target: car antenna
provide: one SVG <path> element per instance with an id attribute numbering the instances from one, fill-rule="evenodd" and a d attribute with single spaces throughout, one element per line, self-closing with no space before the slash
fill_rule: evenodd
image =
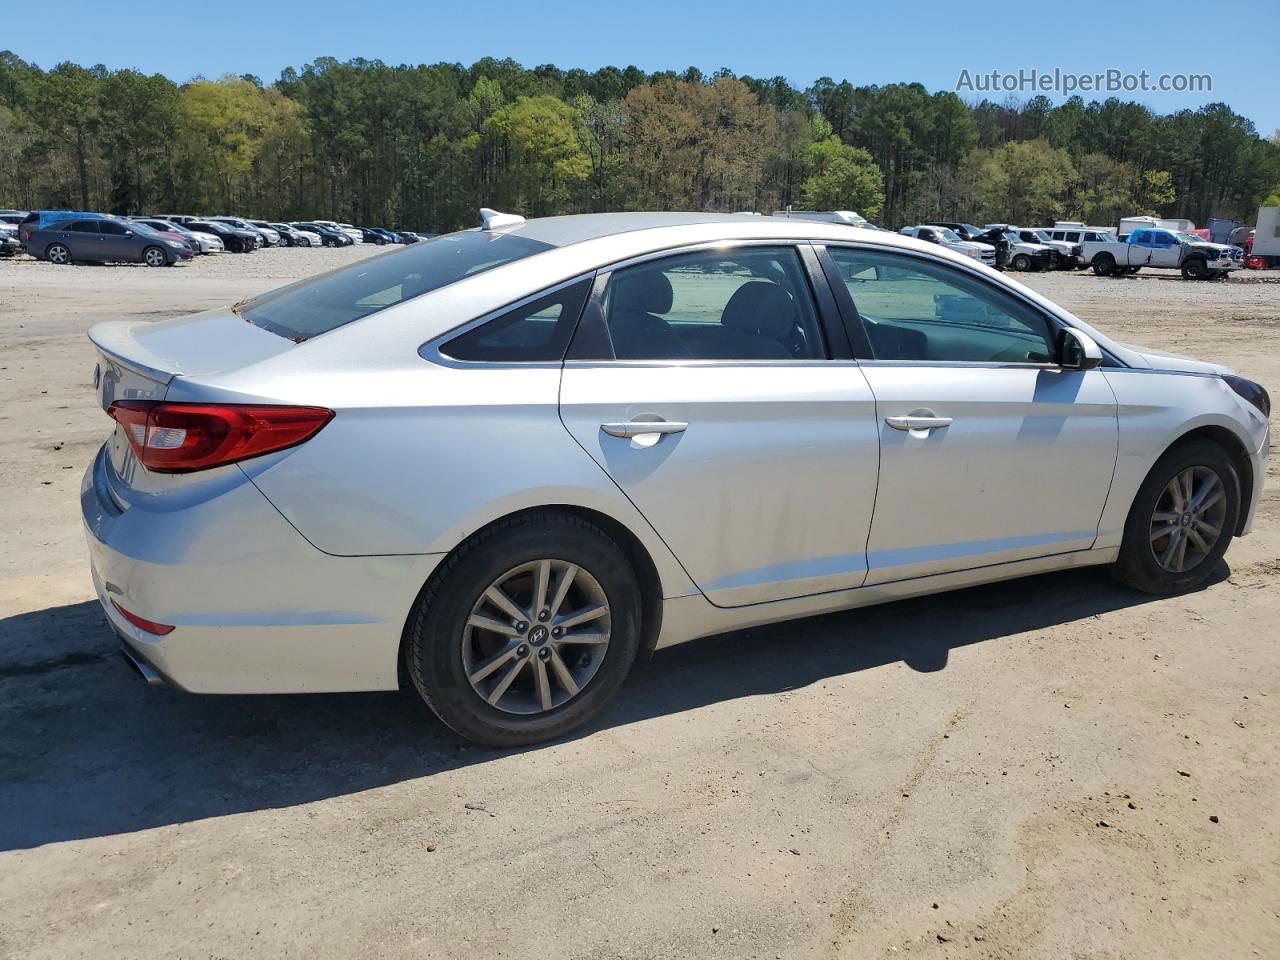
<path id="1" fill-rule="evenodd" d="M 480 213 L 482 220 L 482 230 L 490 231 L 506 227 L 514 227 L 526 222 L 524 217 L 514 214 L 507 214 L 488 208 L 480 208 Z"/>

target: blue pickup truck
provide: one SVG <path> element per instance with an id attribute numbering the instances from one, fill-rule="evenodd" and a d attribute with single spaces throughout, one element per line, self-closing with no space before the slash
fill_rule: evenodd
<path id="1" fill-rule="evenodd" d="M 1184 279 L 1209 280 L 1226 276 L 1230 271 L 1244 267 L 1243 249 L 1229 245 L 1212 243 L 1194 235 L 1165 228 L 1141 228 L 1118 240 L 1105 240 L 1086 241 L 1082 246 L 1082 260 L 1091 265 L 1095 275 L 1112 276 L 1137 273 L 1143 267 L 1180 270 Z"/>

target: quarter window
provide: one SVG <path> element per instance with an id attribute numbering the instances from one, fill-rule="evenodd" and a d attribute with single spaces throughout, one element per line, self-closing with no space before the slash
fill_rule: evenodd
<path id="1" fill-rule="evenodd" d="M 449 341 L 440 347 L 440 353 L 457 360 L 480 362 L 557 362 L 562 360 L 591 287 L 591 278 L 576 282 L 496 317 Z"/>
<path id="2" fill-rule="evenodd" d="M 850 294 L 876 360 L 891 360 L 1002 363 L 1050 363 L 1055 355 L 1050 324 L 1042 314 L 979 277 L 915 257 L 832 246 L 827 249 Z"/>
<path id="3" fill-rule="evenodd" d="M 749 247 L 685 253 L 613 272 L 604 291 L 603 322 L 607 337 L 591 332 L 591 339 L 618 360 L 775 360 L 824 358 L 826 354 L 819 330 L 817 315 L 799 255 L 794 247 Z"/>

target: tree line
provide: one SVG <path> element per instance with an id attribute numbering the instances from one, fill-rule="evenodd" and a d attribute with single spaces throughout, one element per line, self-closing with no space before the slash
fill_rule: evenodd
<path id="1" fill-rule="evenodd" d="M 1142 213 L 1204 221 L 1215 215 L 1251 220 L 1259 204 L 1280 202 L 1280 134 L 1264 140 L 1250 121 L 1221 103 L 1160 115 L 1134 102 L 1069 100 L 1056 106 L 1045 97 L 969 104 L 952 92 L 930 93 L 916 82 L 861 86 L 824 77 L 802 91 L 783 78 L 737 77 L 728 70 L 645 73 L 636 67 L 565 70 L 485 57 L 473 64 L 389 65 L 376 60 L 321 58 L 299 69 L 287 68 L 274 83 L 233 75 L 178 84 L 163 76 L 66 62 L 47 69 L 0 52 L 0 207 L 92 209 L 111 212 L 238 213 L 285 220 L 319 217 L 396 228 L 445 231 L 474 224 L 479 205 L 539 215 L 625 209 L 763 211 L 785 208 L 850 209 L 890 226 L 933 219 L 1038 224 L 1061 218 L 1104 224 Z"/>

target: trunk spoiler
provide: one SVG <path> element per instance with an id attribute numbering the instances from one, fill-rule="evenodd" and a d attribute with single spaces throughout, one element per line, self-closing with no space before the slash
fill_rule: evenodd
<path id="1" fill-rule="evenodd" d="M 133 331 L 140 326 L 147 325 L 142 321 L 105 321 L 94 325 L 88 333 L 88 338 L 103 355 L 112 361 L 158 383 L 167 384 L 182 371 L 173 369 L 174 363 L 152 353 L 134 336 Z"/>

